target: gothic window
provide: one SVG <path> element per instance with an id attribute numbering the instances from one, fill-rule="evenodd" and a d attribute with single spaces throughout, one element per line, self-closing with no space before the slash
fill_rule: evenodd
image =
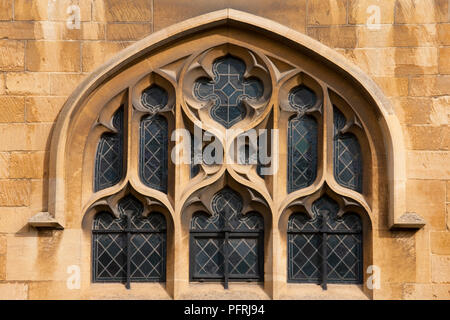
<path id="1" fill-rule="evenodd" d="M 214 79 L 210 80 L 206 78 L 202 78 L 198 79 L 194 86 L 194 94 L 199 100 L 206 101 L 213 101 L 213 106 L 210 113 L 212 118 L 226 128 L 229 128 L 243 119 L 246 115 L 246 110 L 243 104 L 244 99 L 255 100 L 262 96 L 263 90 L 262 84 L 257 78 L 244 79 L 244 75 L 246 68 L 245 63 L 240 59 L 229 55 L 218 59 L 213 64 L 213 68 Z"/>
<path id="2" fill-rule="evenodd" d="M 120 216 L 116 218 L 110 212 L 100 212 L 95 216 L 93 224 L 93 282 L 126 282 L 128 289 L 131 282 L 160 282 L 165 281 L 166 237 L 166 224 L 164 216 L 160 213 L 152 212 L 147 217 L 143 217 L 143 204 L 133 196 L 128 196 L 119 201 L 118 208 Z"/>
<path id="3" fill-rule="evenodd" d="M 288 129 L 288 192 L 292 192 L 310 186 L 316 178 L 317 172 L 317 146 L 318 132 L 317 121 L 312 117 L 305 114 L 305 111 L 313 107 L 316 103 L 317 98 L 314 92 L 302 85 L 295 88 L 289 93 L 289 100 L 290 106 L 298 112 L 298 115 L 293 117 L 289 122 Z"/>
<path id="4" fill-rule="evenodd" d="M 264 225 L 263 219 L 259 213 L 252 212 L 242 216 L 243 202 L 240 196 L 230 189 L 226 188 L 215 195 L 212 200 L 211 205 L 214 214 L 210 217 L 204 213 L 195 213 L 191 221 L 190 234 L 190 248 L 191 280 L 198 281 L 223 281 L 227 289 L 229 281 L 261 281 L 263 277 L 263 247 Z"/>
<path id="5" fill-rule="evenodd" d="M 326 196 L 314 202 L 312 209 L 313 214 L 312 218 L 303 213 L 295 213 L 290 216 L 288 226 L 288 281 L 293 282 L 318 283 L 326 289 L 328 283 L 362 283 L 362 223 L 358 214 L 347 212 L 340 217 L 338 215 L 339 207 L 335 201 Z"/>
<path id="6" fill-rule="evenodd" d="M 95 163 L 94 191 L 98 191 L 113 186 L 119 182 L 122 177 L 123 159 L 123 121 L 124 119 L 123 114 L 124 112 L 122 106 L 115 114 L 113 118 L 113 125 L 116 132 L 114 133 L 106 133 L 102 135 L 98 144 Z"/>
<path id="7" fill-rule="evenodd" d="M 347 121 L 344 115 L 340 112 L 338 108 L 334 106 L 333 110 L 334 118 L 334 175 L 338 183 L 343 186 L 358 192 L 362 192 L 362 168 L 361 149 L 357 138 L 351 133 L 342 133 Z"/>

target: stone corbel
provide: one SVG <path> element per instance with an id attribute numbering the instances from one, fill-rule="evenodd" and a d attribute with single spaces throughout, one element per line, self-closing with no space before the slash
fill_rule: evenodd
<path id="1" fill-rule="evenodd" d="M 65 228 L 48 212 L 40 212 L 31 217 L 28 221 L 28 225 L 38 229 L 44 228 L 46 229 L 50 229 L 61 230 Z"/>

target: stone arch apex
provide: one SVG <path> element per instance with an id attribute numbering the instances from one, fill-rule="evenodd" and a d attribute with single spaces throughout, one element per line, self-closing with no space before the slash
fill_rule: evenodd
<path id="1" fill-rule="evenodd" d="M 68 98 L 59 115 L 51 137 L 48 194 L 48 212 L 39 213 L 30 219 L 29 224 L 36 227 L 50 227 L 63 228 L 65 223 L 65 179 L 64 172 L 66 149 L 71 121 L 78 115 L 80 107 L 88 96 L 108 78 L 134 61 L 151 52 L 193 33 L 206 30 L 220 26 L 231 26 L 244 29 L 249 29 L 263 34 L 273 39 L 294 44 L 309 55 L 323 62 L 335 70 L 358 84 L 375 107 L 381 116 L 378 122 L 381 129 L 388 156 L 387 160 L 389 200 L 389 226 L 400 228 L 421 228 L 425 223 L 421 217 L 414 213 L 406 213 L 406 171 L 405 167 L 406 159 L 403 135 L 399 121 L 389 101 L 372 79 L 360 69 L 334 50 L 303 34 L 271 20 L 247 13 L 232 9 L 223 9 L 192 18 L 176 24 L 154 33 L 126 48 L 98 68 L 87 77 Z"/>

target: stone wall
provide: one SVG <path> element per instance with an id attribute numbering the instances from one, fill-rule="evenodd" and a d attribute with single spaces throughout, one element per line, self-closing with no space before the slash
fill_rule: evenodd
<path id="1" fill-rule="evenodd" d="M 54 261 L 57 251 L 67 253 L 56 255 L 60 260 L 76 246 L 79 235 L 76 231 L 37 231 L 27 225 L 28 219 L 38 212 L 47 211 L 48 162 L 50 137 L 55 120 L 67 97 L 86 76 L 122 49 L 152 33 L 170 25 L 201 14 L 228 7 L 266 17 L 312 37 L 338 51 L 372 77 L 391 101 L 403 127 L 407 149 L 407 211 L 419 213 L 428 223 L 419 231 L 387 231 L 379 234 L 377 242 L 392 251 L 380 264 L 388 268 L 380 298 L 404 299 L 421 298 L 450 298 L 450 13 L 450 0 L 291 0 L 279 1 L 195 0 L 134 0 L 130 2 L 119 0 L 0 0 L 0 298 L 83 298 L 75 290 L 67 292 L 64 260 Z M 68 27 L 68 7 L 78 5 L 81 20 L 80 29 Z M 46 270 L 48 264 L 61 264 L 62 272 L 49 274 Z M 396 270 L 398 265 L 407 265 L 411 266 L 405 270 Z"/>

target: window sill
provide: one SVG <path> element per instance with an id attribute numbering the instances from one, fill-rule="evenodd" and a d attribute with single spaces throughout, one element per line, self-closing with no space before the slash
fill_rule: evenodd
<path id="1" fill-rule="evenodd" d="M 328 284 L 328 290 L 323 290 L 320 285 L 314 284 L 287 284 L 286 291 L 280 295 L 280 300 L 369 300 L 370 298 L 363 290 L 363 285 L 352 285 L 332 284 Z"/>
<path id="2" fill-rule="evenodd" d="M 185 300 L 211 300 L 209 299 L 218 300 L 266 300 L 270 299 L 269 295 L 266 293 L 262 284 L 256 282 L 252 283 L 244 282 L 246 283 L 232 282 L 229 283 L 229 289 L 225 290 L 222 283 L 200 282 L 192 282 L 181 295 L 178 299 Z"/>

